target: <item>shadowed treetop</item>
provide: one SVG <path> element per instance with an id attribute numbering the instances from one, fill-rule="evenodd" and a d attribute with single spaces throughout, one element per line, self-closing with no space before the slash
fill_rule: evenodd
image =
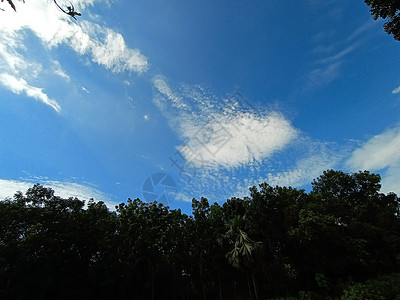
<path id="1" fill-rule="evenodd" d="M 378 18 L 387 19 L 387 21 L 384 25 L 384 28 L 387 33 L 393 35 L 394 39 L 400 41 L 400 1 L 396 0 L 365 0 L 364 2 L 370 7 L 370 11 L 376 21 Z"/>

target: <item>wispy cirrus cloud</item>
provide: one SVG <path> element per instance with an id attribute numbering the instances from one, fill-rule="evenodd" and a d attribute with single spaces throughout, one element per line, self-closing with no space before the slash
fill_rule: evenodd
<path id="1" fill-rule="evenodd" d="M 146 57 L 142 55 L 138 49 L 131 49 L 127 47 L 124 39 L 121 34 L 117 33 L 110 29 L 95 25 L 92 23 L 87 23 L 86 26 L 98 28 L 96 32 L 90 37 L 92 42 L 88 43 L 86 51 L 91 51 L 93 61 L 115 72 L 134 71 L 134 72 L 141 73 L 147 70 L 148 63 Z M 99 39 L 99 34 L 103 34 L 105 37 L 103 40 Z M 85 36 L 85 33 L 81 34 Z"/>
<path id="2" fill-rule="evenodd" d="M 70 77 L 63 69 L 59 62 L 55 60 L 52 60 L 52 69 L 54 73 L 55 74 L 64 79 L 65 81 L 69 82 L 71 81 Z"/>
<path id="3" fill-rule="evenodd" d="M 373 137 L 360 146 L 351 141 L 340 145 L 336 143 L 316 140 L 309 137 L 291 125 L 290 121 L 277 111 L 266 109 L 262 113 L 246 106 L 234 97 L 219 98 L 199 85 L 172 84 L 162 77 L 158 77 L 153 101 L 168 120 L 172 129 L 176 131 L 182 142 L 177 148 L 177 152 L 170 156 L 171 168 L 177 172 L 181 187 L 177 200 L 185 201 L 203 196 L 212 201 L 224 201 L 231 196 L 240 197 L 248 195 L 248 187 L 264 182 L 273 185 L 299 187 L 309 187 L 312 181 L 328 169 L 340 169 L 352 172 L 363 170 L 377 171 L 382 174 L 382 191 L 400 193 L 400 153 L 400 125 Z M 339 52 L 324 63 L 341 59 L 353 51 L 350 47 L 347 51 Z"/>
<path id="4" fill-rule="evenodd" d="M 31 97 L 53 108 L 57 112 L 61 112 L 61 107 L 55 100 L 51 99 L 43 92 L 41 88 L 35 87 L 30 85 L 22 78 L 17 78 L 11 75 L 7 74 L 0 74 L 0 84 L 17 94 L 24 92 L 27 96 Z"/>
<path id="5" fill-rule="evenodd" d="M 81 19 L 79 23 L 71 22 L 70 17 L 59 13 L 53 6 L 43 2 L 42 4 L 30 5 L 26 2 L 26 8 L 20 12 L 21 16 L 19 24 L 15 24 L 12 28 L 8 27 L 8 30 L 17 33 L 20 29 L 29 28 L 40 39 L 44 46 L 49 48 L 64 44 L 68 45 L 76 52 L 81 55 L 90 55 L 93 62 L 95 62 L 114 72 L 132 71 L 140 73 L 146 71 L 148 67 L 147 58 L 137 49 L 132 49 L 127 46 L 122 35 L 113 30 L 86 19 Z M 82 14 L 86 14 L 84 10 L 87 5 L 85 1 L 77 1 L 77 5 L 82 5 Z M 35 18 L 29 17 L 36 14 Z M 38 17 L 41 21 L 35 21 Z"/>
<path id="6" fill-rule="evenodd" d="M 163 77 L 159 77 L 154 81 L 155 91 L 153 101 L 168 120 L 171 127 L 180 137 L 182 144 L 177 146 L 177 151 L 170 156 L 172 170 L 177 171 L 181 189 L 178 194 L 180 200 L 185 201 L 203 196 L 213 201 L 223 201 L 232 196 L 242 197 L 248 195 L 249 187 L 265 181 L 273 185 L 290 185 L 294 187 L 301 187 L 309 184 L 326 169 L 335 168 L 343 158 L 335 145 L 316 141 L 306 137 L 297 129 L 292 126 L 290 122 L 281 112 L 265 108 L 262 112 L 256 110 L 239 94 L 220 99 L 201 86 L 184 84 L 172 85 Z"/>
<path id="7" fill-rule="evenodd" d="M 367 169 L 374 169 L 372 170 L 382 169 L 388 167 L 399 160 L 400 160 L 400 126 L 389 129 L 382 133 L 371 138 L 366 142 L 359 148 L 354 151 L 348 162 L 350 166 L 354 168 Z"/>
<path id="8" fill-rule="evenodd" d="M 61 109 L 55 100 L 47 101 L 50 97 L 41 89 L 37 88 L 31 82 L 44 72 L 42 64 L 34 61 L 34 57 L 30 55 L 24 44 L 25 37 L 32 34 L 37 37 L 43 46 L 43 52 L 45 53 L 55 47 L 66 45 L 78 54 L 83 56 L 113 72 L 131 72 L 142 73 L 146 71 L 148 67 L 147 58 L 137 49 L 133 49 L 127 46 L 122 35 L 102 25 L 90 20 L 90 14 L 86 10 L 89 6 L 94 5 L 95 0 L 78 0 L 73 2 L 76 10 L 81 12 L 83 16 L 78 22 L 73 22 L 71 18 L 59 11 L 53 2 L 39 1 L 29 1 L 17 7 L 17 13 L 8 9 L 2 13 L 0 21 L 0 38 L 2 42 L 0 46 L 0 72 L 9 79 L 13 77 L 16 85 L 11 87 L 12 80 L 7 80 L 8 84 L 4 84 L 5 80 L 3 76 L 3 86 L 14 92 L 20 92 L 22 84 L 27 95 L 36 99 L 40 99 L 43 103 L 48 104 L 58 111 Z M 71 81 L 59 62 L 49 59 L 50 68 L 46 67 L 46 72 L 50 71 L 66 80 Z M 41 95 L 37 92 L 30 92 L 34 90 L 41 90 Z"/>
<path id="9" fill-rule="evenodd" d="M 320 33 L 316 36 L 315 40 L 318 43 L 316 47 L 313 51 L 314 56 L 316 56 L 314 65 L 307 75 L 306 78 L 306 89 L 312 89 L 329 84 L 340 76 L 342 67 L 345 62 L 347 57 L 351 55 L 355 50 L 361 46 L 363 40 L 365 40 L 364 36 L 368 30 L 372 29 L 376 25 L 370 20 L 357 27 L 347 38 L 346 38 L 339 42 L 331 43 L 328 41 L 332 38 L 327 38 L 328 34 Z"/>
<path id="10" fill-rule="evenodd" d="M 353 31 L 347 39 L 348 42 L 350 42 L 356 39 L 364 36 L 368 36 L 368 34 L 367 32 L 376 26 L 381 26 L 369 18 L 367 21 L 366 21 Z"/>
<path id="11" fill-rule="evenodd" d="M 388 129 L 382 133 L 372 137 L 355 150 L 347 161 L 347 166 L 354 171 L 365 170 L 378 171 L 382 173 L 383 180 L 382 189 L 387 192 L 392 191 L 400 194 L 400 151 L 399 153 L 400 145 L 400 124 L 398 126 Z"/>
<path id="12" fill-rule="evenodd" d="M 184 128 L 189 128 L 184 137 L 189 139 L 186 144 L 178 148 L 188 161 L 194 155 L 198 156 L 194 162 L 198 167 L 231 168 L 235 168 L 252 163 L 255 161 L 261 161 L 287 146 L 297 133 L 288 120 L 284 118 L 281 114 L 274 112 L 269 113 L 264 116 L 259 116 L 253 113 L 243 112 L 237 112 L 232 115 L 228 115 L 217 113 L 205 124 L 200 125 L 196 124 L 184 124 Z M 197 132 L 191 135 L 194 129 Z"/>
<path id="13" fill-rule="evenodd" d="M 341 66 L 342 66 L 342 62 L 338 61 L 335 62 L 327 65 L 325 65 L 319 66 L 310 71 L 307 77 L 307 88 L 311 89 L 314 88 L 331 83 L 335 78 L 339 75 Z"/>
<path id="14" fill-rule="evenodd" d="M 203 98 L 198 95 L 203 91 L 197 87 L 190 89 L 186 86 L 182 94 L 174 93 L 165 80 L 158 78 L 153 82 L 159 93 L 155 101 L 159 108 L 166 114 L 175 114 L 174 116 L 169 115 L 172 123 L 178 125 L 178 132 L 186 143 L 177 148 L 187 160 L 191 160 L 193 155 L 197 158 L 193 161 L 196 167 L 211 168 L 236 168 L 257 161 L 261 161 L 283 148 L 297 135 L 296 131 L 282 114 L 272 111 L 260 113 L 243 109 L 237 99 L 229 98 L 223 104 L 213 103 L 205 94 Z M 172 108 L 169 112 L 167 107 Z"/>
<path id="15" fill-rule="evenodd" d="M 167 79 L 160 75 L 158 75 L 153 78 L 153 84 L 158 91 L 169 100 L 171 105 L 179 109 L 184 109 L 188 108 L 186 104 L 183 101 L 182 97 L 175 94 L 171 89 L 166 80 Z M 158 105 L 161 105 L 161 102 L 157 102 Z"/>
<path id="16" fill-rule="evenodd" d="M 299 157 L 294 159 L 295 165 L 292 167 L 284 171 L 275 173 L 269 173 L 265 181 L 272 185 L 299 187 L 304 186 L 311 183 L 311 181 L 321 175 L 324 170 L 336 168 L 341 164 L 346 154 L 346 149 L 339 149 L 335 144 L 318 142 L 319 141 L 313 141 L 308 138 L 302 138 L 301 143 L 304 151 L 299 151 Z"/>
<path id="17" fill-rule="evenodd" d="M 397 160 L 389 167 L 383 175 L 382 186 L 382 191 L 387 193 L 389 192 L 393 192 L 397 194 L 398 195 L 400 195 L 400 179 L 399 181 L 400 175 L 400 161 L 398 160 Z"/>
<path id="18" fill-rule="evenodd" d="M 325 65 L 329 65 L 337 63 L 339 61 L 340 61 L 346 56 L 355 50 L 358 46 L 359 45 L 355 44 L 347 47 L 338 51 L 339 52 L 334 53 L 329 56 L 324 57 L 318 60 L 317 63 L 320 64 Z"/>
<path id="19" fill-rule="evenodd" d="M 398 87 L 394 89 L 393 88 L 392 94 L 396 94 L 400 93 L 400 86 Z"/>
<path id="20" fill-rule="evenodd" d="M 340 74 L 341 69 L 345 58 L 353 52 L 359 47 L 359 43 L 354 43 L 342 49 L 336 49 L 333 46 L 329 47 L 325 47 L 323 52 L 321 46 L 318 46 L 314 53 L 319 55 L 323 54 L 323 56 L 317 59 L 315 63 L 315 67 L 308 73 L 307 78 L 307 83 L 306 88 L 311 89 L 326 85 L 330 83 L 336 79 Z"/>
<path id="21" fill-rule="evenodd" d="M 260 162 L 256 161 L 240 167 L 227 169 L 223 168 L 216 170 L 204 168 L 194 168 L 189 161 L 182 165 L 189 176 L 185 174 L 180 174 L 177 178 L 180 182 L 180 192 L 175 196 L 176 200 L 189 201 L 194 197 L 196 198 L 205 197 L 212 201 L 223 202 L 231 197 L 244 197 L 249 195 L 249 188 L 252 186 L 257 186 L 261 183 L 265 182 L 273 186 L 290 186 L 296 188 L 309 188 L 312 180 L 321 175 L 324 170 L 340 168 L 344 159 L 348 153 L 348 149 L 343 149 L 332 143 L 324 143 L 300 136 L 296 138 L 284 149 L 278 152 L 266 159 Z M 172 156 L 177 160 L 178 156 Z"/>

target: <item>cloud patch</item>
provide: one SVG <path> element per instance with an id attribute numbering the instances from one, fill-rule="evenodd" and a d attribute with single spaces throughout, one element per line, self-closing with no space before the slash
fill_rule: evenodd
<path id="1" fill-rule="evenodd" d="M 348 57 L 352 55 L 358 47 L 359 48 L 363 42 L 363 36 L 365 36 L 365 32 L 369 30 L 374 26 L 373 22 L 368 21 L 357 28 L 345 39 L 344 39 L 339 43 L 331 43 L 321 38 L 330 36 L 322 32 L 317 35 L 315 39 L 318 43 L 316 47 L 312 52 L 316 57 L 315 62 L 305 78 L 306 82 L 305 89 L 315 89 L 330 84 L 340 76 L 343 67 Z"/>
<path id="2" fill-rule="evenodd" d="M 29 97 L 31 97 L 53 108 L 56 112 L 60 112 L 61 108 L 59 104 L 55 100 L 51 99 L 43 92 L 41 88 L 35 87 L 30 85 L 22 78 L 17 78 L 13 76 L 4 73 L 0 75 L 0 83 L 5 87 L 14 93 L 19 94 L 23 92 Z"/>
<path id="3" fill-rule="evenodd" d="M 400 160 L 400 126 L 397 126 L 371 138 L 359 148 L 355 150 L 348 161 L 348 165 L 352 168 L 358 168 L 362 170 L 377 170 L 389 167 Z"/>
<path id="4" fill-rule="evenodd" d="M 396 88 L 391 92 L 394 94 L 399 94 L 400 92 L 400 86 Z"/>
<path id="5" fill-rule="evenodd" d="M 312 179 L 316 178 L 321 175 L 324 170 L 335 168 L 342 160 L 342 154 L 335 154 L 333 150 L 328 150 L 326 144 L 313 142 L 318 150 L 313 153 L 308 155 L 297 160 L 294 167 L 282 172 L 274 173 L 269 173 L 265 181 L 272 185 L 299 187 L 304 186 L 311 183 Z"/>
<path id="6" fill-rule="evenodd" d="M 40 183 L 44 186 L 50 188 L 54 190 L 56 196 L 59 196 L 63 198 L 77 197 L 81 200 L 88 200 L 93 198 L 96 201 L 102 201 L 112 210 L 116 204 L 116 203 L 112 201 L 110 196 L 91 186 L 87 185 L 78 184 L 73 182 L 67 182 L 47 180 Z M 7 198 L 12 198 L 14 194 L 18 191 L 25 192 L 35 184 L 29 181 L 9 180 L 0 179 L 0 201 Z"/>
<path id="7" fill-rule="evenodd" d="M 231 96 L 219 98 L 211 92 L 199 85 L 171 84 L 163 76 L 157 76 L 154 82 L 154 94 L 153 101 L 168 121 L 170 126 L 177 134 L 181 140 L 176 152 L 170 154 L 171 167 L 165 171 L 177 173 L 175 177 L 180 187 L 176 200 L 187 201 L 193 198 L 205 197 L 212 201 L 222 202 L 231 197 L 247 197 L 249 187 L 265 182 L 275 185 L 299 187 L 308 185 L 326 169 L 337 167 L 343 159 L 344 151 L 335 145 L 313 140 L 305 136 L 297 129 L 293 127 L 288 119 L 280 112 L 266 108 L 256 110 L 240 93 L 235 93 Z"/>
<path id="8" fill-rule="evenodd" d="M 100 40 L 92 37 L 92 42 L 87 44 L 87 48 L 91 50 L 94 61 L 115 72 L 132 71 L 140 73 L 147 70 L 147 58 L 141 54 L 139 50 L 128 48 L 121 34 L 117 33 L 112 30 L 107 28 L 105 29 L 98 27 L 98 32 L 103 33 L 105 36 L 104 40 Z M 94 25 L 89 23 L 89 27 Z"/>
<path id="9" fill-rule="evenodd" d="M 72 22 L 69 16 L 61 13 L 54 7 L 53 3 L 47 3 L 43 1 L 32 3 L 28 2 L 23 5 L 17 15 L 7 16 L 1 24 L 4 29 L 15 36 L 21 34 L 24 29 L 29 29 L 40 39 L 44 46 L 48 48 L 55 47 L 61 44 L 69 45 L 74 51 L 81 55 L 86 54 L 90 54 L 93 61 L 115 72 L 131 71 L 140 73 L 146 71 L 148 66 L 147 59 L 138 49 L 132 49 L 127 46 L 122 35 L 108 28 L 82 18 L 79 23 Z M 84 11 L 88 4 L 93 4 L 95 1 L 76 1 L 75 6 L 81 10 L 83 15 L 85 15 Z"/>
<path id="10" fill-rule="evenodd" d="M 184 129 L 184 138 L 188 138 L 187 144 L 177 147 L 188 161 L 192 160 L 196 167 L 235 168 L 252 163 L 256 161 L 260 162 L 264 159 L 269 157 L 274 153 L 284 148 L 295 137 L 297 133 L 288 120 L 278 113 L 272 112 L 263 116 L 259 116 L 253 113 L 243 112 L 240 111 L 232 115 L 228 115 L 221 113 L 217 113 L 206 123 L 202 127 L 195 124 L 182 124 L 186 131 Z M 197 131 L 192 135 L 190 134 L 195 130 Z"/>
<path id="11" fill-rule="evenodd" d="M 52 61 L 53 67 L 53 72 L 57 75 L 62 78 L 66 81 L 69 82 L 71 81 L 70 77 L 62 68 L 59 62 L 54 60 Z"/>
<path id="12" fill-rule="evenodd" d="M 42 74 L 43 69 L 49 70 L 70 83 L 70 79 L 59 62 L 50 59 L 47 67 L 35 62 L 33 56 L 25 46 L 24 41 L 27 37 L 33 35 L 38 38 L 43 47 L 43 54 L 50 50 L 63 44 L 71 47 L 77 54 L 88 57 L 91 61 L 103 66 L 107 69 L 117 73 L 128 71 L 129 72 L 144 73 L 148 67 L 147 58 L 137 49 L 128 47 L 122 35 L 102 25 L 90 20 L 90 13 L 86 9 L 96 1 L 75 0 L 74 5 L 76 10 L 81 12 L 82 16 L 78 22 L 74 22 L 70 17 L 60 12 L 53 2 L 39 1 L 28 1 L 18 6 L 18 12 L 7 10 L 2 13 L 0 20 L 0 71 L 3 86 L 15 93 L 25 92 L 27 96 L 34 98 L 50 106 L 58 112 L 62 109 L 55 100 L 48 97 L 41 89 L 34 86 L 31 82 Z"/>
<path id="13" fill-rule="evenodd" d="M 191 161 L 197 168 L 237 168 L 257 161 L 260 162 L 288 145 L 292 139 L 296 137 L 297 132 L 283 115 L 277 112 L 271 111 L 260 113 L 252 110 L 248 107 L 243 107 L 244 101 L 240 102 L 239 97 L 229 97 L 219 103 L 212 100 L 216 99 L 208 96 L 200 86 L 194 87 L 183 86 L 180 92 L 175 92 L 162 77 L 157 77 L 153 82 L 159 93 L 155 98 L 155 103 L 159 108 L 169 119 L 172 128 L 176 129 L 185 143 L 179 146 L 178 149 L 187 161 Z"/>
<path id="14" fill-rule="evenodd" d="M 387 192 L 391 191 L 400 194 L 400 145 L 400 125 L 389 129 L 380 134 L 374 136 L 355 150 L 347 161 L 347 166 L 354 171 L 362 170 L 381 171 L 383 179 L 382 190 Z"/>

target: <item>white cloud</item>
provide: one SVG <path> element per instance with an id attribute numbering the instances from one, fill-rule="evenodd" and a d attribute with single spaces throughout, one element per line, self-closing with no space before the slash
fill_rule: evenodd
<path id="1" fill-rule="evenodd" d="M 383 175 L 382 178 L 382 186 L 381 191 L 385 193 L 393 192 L 400 196 L 400 160 L 395 163 L 394 162 Z"/>
<path id="2" fill-rule="evenodd" d="M 175 94 L 171 89 L 163 76 L 156 76 L 153 80 L 154 85 L 160 93 L 168 99 L 174 107 L 182 109 L 187 107 L 187 106 L 183 101 L 182 97 Z"/>
<path id="3" fill-rule="evenodd" d="M 82 17 L 75 23 L 69 16 L 60 12 L 52 1 L 28 1 L 24 4 L 18 2 L 17 13 L 11 10 L 2 12 L 0 22 L 0 71 L 3 75 L 2 81 L 5 87 L 19 93 L 25 91 L 27 95 L 48 104 L 58 111 L 61 109 L 55 101 L 50 99 L 42 90 L 33 86 L 31 81 L 42 73 L 43 69 L 42 64 L 34 62 L 28 48 L 24 44 L 25 36 L 32 33 L 37 36 L 45 49 L 49 49 L 64 44 L 70 46 L 77 54 L 87 56 L 93 61 L 114 72 L 132 71 L 139 73 L 145 72 L 148 66 L 147 58 L 141 54 L 139 50 L 128 48 L 122 35 L 110 29 L 90 21 L 90 13 L 85 11 L 86 7 L 94 4 L 95 0 L 74 0 L 75 10 L 82 12 Z M 70 80 L 59 62 L 49 59 L 49 65 L 54 73 L 68 81 Z"/>
<path id="4" fill-rule="evenodd" d="M 174 200 L 190 202 L 192 198 L 206 197 L 212 202 L 223 202 L 232 197 L 244 197 L 249 195 L 249 187 L 253 186 L 257 186 L 261 183 L 265 182 L 273 186 L 290 186 L 296 188 L 308 188 L 313 179 L 321 175 L 324 170 L 336 168 L 340 165 L 347 150 L 340 151 L 335 144 L 326 144 L 316 141 L 312 141 L 308 138 L 298 137 L 291 144 L 291 146 L 261 162 L 256 161 L 239 168 L 233 169 L 225 169 L 221 168 L 216 170 L 204 168 L 198 168 L 190 169 L 190 165 L 185 164 L 181 164 L 187 174 L 179 173 L 176 178 L 179 180 L 180 191 Z M 176 161 L 179 157 L 176 155 L 172 157 Z M 177 167 L 175 171 L 180 171 Z"/>
<path id="5" fill-rule="evenodd" d="M 215 114 L 212 119 L 202 126 L 194 124 L 182 124 L 184 131 L 184 138 L 189 138 L 188 142 L 178 148 L 184 156 L 186 160 L 194 163 L 196 167 L 212 167 L 235 168 L 249 164 L 255 161 L 259 162 L 285 147 L 296 135 L 296 131 L 283 116 L 275 112 L 262 116 L 244 112 L 239 112 L 234 115 Z M 193 134 L 194 129 L 197 131 Z"/>
<path id="6" fill-rule="evenodd" d="M 238 197 L 248 196 L 248 187 L 265 182 L 274 185 L 300 187 L 308 185 L 325 170 L 337 167 L 349 151 L 344 147 L 340 148 L 335 144 L 316 141 L 304 136 L 280 113 L 274 110 L 265 109 L 261 112 L 256 110 L 239 94 L 220 99 L 199 85 L 182 84 L 175 86 L 169 85 L 164 77 L 157 77 L 154 83 L 156 89 L 153 101 L 167 119 L 171 127 L 183 141 L 176 152 L 171 154 L 169 158 L 172 164 L 168 171 L 175 172 L 181 190 L 175 199 L 182 201 L 189 201 L 193 198 L 206 197 L 212 202 L 221 202 L 233 196 Z"/>
<path id="7" fill-rule="evenodd" d="M 26 50 L 22 39 L 22 35 L 17 35 L 13 32 L 9 32 L 0 27 L 0 37 L 2 41 L 0 44 L 0 72 L 4 72 L 15 75 L 18 74 L 30 75 L 32 77 L 36 77 L 42 70 L 42 65 L 33 61 L 26 61 L 21 53 L 18 52 L 18 50 Z M 1 25 L 1 18 L 0 23 Z"/>
<path id="8" fill-rule="evenodd" d="M 89 185 L 84 185 L 76 183 L 70 182 L 66 182 L 46 180 L 41 182 L 43 186 L 51 188 L 55 191 L 55 195 L 59 196 L 63 198 L 76 197 L 82 200 L 88 200 L 92 198 L 96 201 L 103 201 L 110 209 L 114 209 L 116 203 L 112 201 L 110 196 Z M 35 183 L 27 181 L 11 180 L 6 180 L 0 179 L 0 200 L 8 198 L 12 198 L 14 194 L 18 191 L 25 193 L 27 189 L 31 188 Z"/>
<path id="9" fill-rule="evenodd" d="M 308 88 L 313 88 L 328 84 L 332 82 L 333 80 L 337 78 L 340 72 L 341 62 L 334 62 L 334 63 L 327 65 L 321 66 L 312 70 L 308 75 L 307 89 Z"/>
<path id="10" fill-rule="evenodd" d="M 52 61 L 53 65 L 53 72 L 57 75 L 64 79 L 68 82 L 70 82 L 70 78 L 68 74 L 63 70 L 59 62 L 54 60 Z"/>
<path id="11" fill-rule="evenodd" d="M 357 44 L 353 44 L 355 45 L 351 45 L 344 49 L 340 51 L 339 52 L 327 57 L 325 57 L 319 60 L 318 63 L 323 64 L 330 64 L 335 63 L 343 58 L 355 50 L 358 46 Z"/>
<path id="12" fill-rule="evenodd" d="M 396 88 L 392 91 L 393 94 L 397 94 L 400 93 L 400 86 Z"/>
<path id="13" fill-rule="evenodd" d="M 353 152 L 351 156 L 347 161 L 347 166 L 355 171 L 362 170 L 379 171 L 382 175 L 382 190 L 387 192 L 392 191 L 400 194 L 400 126 L 398 126 L 387 130 L 382 133 L 371 138 L 360 147 Z"/>
<path id="14" fill-rule="evenodd" d="M 141 54 L 139 50 L 128 48 L 122 35 L 108 28 L 99 25 L 82 18 L 78 23 L 72 22 L 70 17 L 59 12 L 52 3 L 50 4 L 43 1 L 37 1 L 33 4 L 27 2 L 23 7 L 24 9 L 19 12 L 20 16 L 13 16 L 19 20 L 19 24 L 14 24 L 13 28 L 9 25 L 8 30 L 15 32 L 24 28 L 30 28 L 46 47 L 54 47 L 60 44 L 64 43 L 70 46 L 79 54 L 91 54 L 93 61 L 98 63 L 115 72 L 132 71 L 141 73 L 147 70 L 147 58 Z M 74 1 L 76 9 L 81 9 L 84 15 L 83 11 L 88 4 L 92 4 L 95 1 Z"/>
<path id="15" fill-rule="evenodd" d="M 324 170 L 330 169 L 335 167 L 338 163 L 340 161 L 340 157 L 332 155 L 333 154 L 322 150 L 319 154 L 310 156 L 299 160 L 296 162 L 296 166 L 292 169 L 274 174 L 268 174 L 268 175 L 265 181 L 273 186 L 277 185 L 282 186 L 288 186 L 297 187 L 304 186 L 311 183 L 314 178 L 316 178 L 322 174 Z"/>
<path id="16" fill-rule="evenodd" d="M 360 37 L 363 33 L 371 28 L 373 24 L 371 21 L 363 24 L 358 28 L 345 40 L 339 44 L 340 48 L 337 47 L 338 43 L 330 43 L 321 38 L 324 37 L 329 39 L 330 35 L 322 32 L 318 35 L 316 41 L 319 43 L 313 51 L 313 55 L 320 56 L 315 61 L 314 65 L 306 77 L 306 84 L 305 89 L 312 89 L 329 84 L 337 78 L 339 77 L 341 69 L 346 57 L 347 57 L 357 49 L 361 44 Z"/>
<path id="17" fill-rule="evenodd" d="M 355 150 L 347 163 L 352 169 L 357 168 L 361 170 L 377 170 L 389 167 L 400 160 L 400 126 L 398 126 L 373 137 L 365 143 L 360 148 Z"/>
<path id="18" fill-rule="evenodd" d="M 173 198 L 172 200 L 183 201 L 183 202 L 187 202 L 191 203 L 193 198 L 191 198 L 185 194 L 183 193 L 176 193 Z"/>
<path id="19" fill-rule="evenodd" d="M 103 31 L 105 37 L 103 41 L 99 40 L 93 40 L 89 46 L 91 49 L 93 57 L 93 61 L 103 65 L 108 69 L 110 69 L 114 72 L 133 71 L 140 73 L 147 70 L 147 59 L 136 49 L 131 49 L 126 46 L 124 39 L 121 34 L 115 32 L 110 29 L 104 29 L 97 26 L 99 32 Z M 93 24 L 89 24 L 89 26 L 94 26 Z"/>
<path id="20" fill-rule="evenodd" d="M 187 85 L 182 85 L 178 92 L 174 91 L 162 77 L 158 76 L 152 81 L 160 94 L 154 97 L 154 101 L 158 107 L 169 119 L 171 127 L 177 131 L 181 139 L 186 142 L 177 148 L 187 161 L 193 164 L 197 168 L 237 168 L 251 163 L 255 161 L 261 161 L 287 146 L 297 133 L 288 120 L 281 114 L 273 111 L 260 114 L 255 110 L 243 108 L 244 103 L 240 103 L 236 98 L 230 98 L 218 101 L 200 86 L 191 87 Z"/>
<path id="21" fill-rule="evenodd" d="M 310 71 L 307 77 L 307 84 L 306 88 L 314 88 L 328 84 L 335 80 L 339 76 L 342 64 L 343 64 L 344 58 L 354 51 L 354 50 L 360 45 L 356 43 L 349 46 L 344 49 L 332 54 L 323 57 L 317 60 L 316 63 L 317 66 Z M 324 46 L 319 46 L 314 50 L 314 54 L 327 54 L 334 49 L 332 46 L 322 45 Z"/>
<path id="22" fill-rule="evenodd" d="M 380 26 L 378 24 L 371 19 L 370 19 L 364 23 L 357 28 L 347 39 L 347 41 L 351 41 L 359 37 L 368 36 L 368 35 L 369 34 L 365 33 L 376 26 Z"/>
<path id="23" fill-rule="evenodd" d="M 14 194 L 18 191 L 22 191 L 24 192 L 29 188 L 33 186 L 33 183 L 24 182 L 20 181 L 12 180 L 4 180 L 0 179 L 0 200 L 2 200 L 8 198 L 12 198 Z"/>
<path id="24" fill-rule="evenodd" d="M 51 99 L 43 92 L 41 88 L 35 87 L 28 84 L 24 79 L 15 77 L 7 74 L 0 74 L 0 83 L 7 88 L 16 94 L 20 94 L 21 92 L 25 92 L 27 96 L 31 97 L 42 102 L 47 105 L 51 106 L 56 112 L 60 112 L 61 108 L 55 100 Z"/>

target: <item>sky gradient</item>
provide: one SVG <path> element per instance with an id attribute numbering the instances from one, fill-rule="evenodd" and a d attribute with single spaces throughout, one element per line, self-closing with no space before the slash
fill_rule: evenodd
<path id="1" fill-rule="evenodd" d="M 149 201 L 157 199 L 174 208 L 189 209 L 191 199 L 203 196 L 220 203 L 233 196 L 247 196 L 249 187 L 261 183 L 309 189 L 311 181 L 330 168 L 347 172 L 368 170 L 382 175 L 382 192 L 400 192 L 400 44 L 384 32 L 381 21 L 374 21 L 363 1 L 346 0 L 270 1 L 204 1 L 191 2 L 176 0 L 135 1 L 113 0 L 74 0 L 75 9 L 83 15 L 76 21 L 61 12 L 51 0 L 16 2 L 17 13 L 4 1 L 0 6 L 0 72 L 0 198 L 10 197 L 18 190 L 24 191 L 37 182 L 53 188 L 62 196 L 105 201 L 110 207 L 131 197 Z M 70 2 L 59 0 L 59 4 L 65 8 Z"/>

